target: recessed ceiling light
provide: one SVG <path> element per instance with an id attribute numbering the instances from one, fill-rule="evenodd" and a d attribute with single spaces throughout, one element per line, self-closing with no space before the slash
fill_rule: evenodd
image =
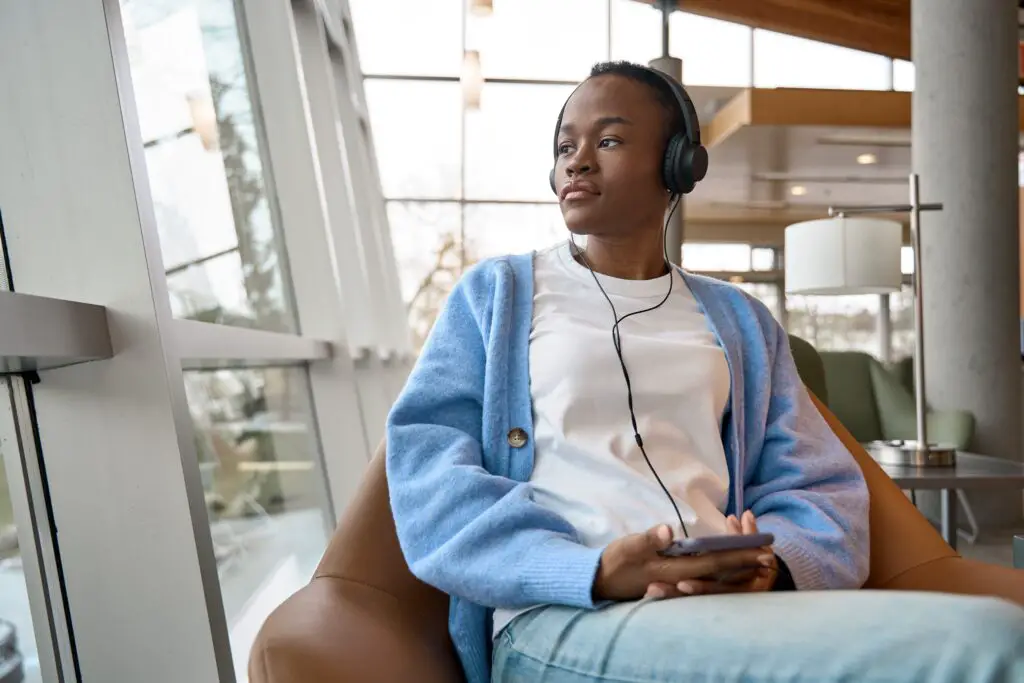
<path id="1" fill-rule="evenodd" d="M 877 158 L 875 154 L 869 153 L 860 154 L 857 158 L 857 163 L 863 165 L 868 165 L 877 163 Z"/>
<path id="2" fill-rule="evenodd" d="M 790 193 L 794 196 L 803 196 L 807 194 L 807 188 L 803 186 L 799 185 L 795 185 L 790 188 Z"/>

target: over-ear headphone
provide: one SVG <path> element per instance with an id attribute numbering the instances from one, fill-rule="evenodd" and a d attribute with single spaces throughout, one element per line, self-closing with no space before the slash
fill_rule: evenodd
<path id="1" fill-rule="evenodd" d="M 672 195 L 688 194 L 694 189 L 697 183 L 705 177 L 708 166 L 708 153 L 701 143 L 699 122 L 694 105 L 682 85 L 669 75 L 650 67 L 641 67 L 664 81 L 673 92 L 685 125 L 684 130 L 672 132 L 667 143 L 663 159 L 662 176 L 664 185 Z M 558 159 L 558 137 L 565 108 L 564 104 L 558 115 L 555 131 L 554 158 Z M 558 193 L 555 181 L 555 170 L 553 167 L 549 175 L 549 182 L 553 192 Z"/>

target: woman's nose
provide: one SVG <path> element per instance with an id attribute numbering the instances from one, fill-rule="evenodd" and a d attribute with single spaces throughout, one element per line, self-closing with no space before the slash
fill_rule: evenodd
<path id="1" fill-rule="evenodd" d="M 589 163 L 582 163 L 578 164 L 574 163 L 567 168 L 567 172 L 570 177 L 579 174 L 585 174 L 591 172 L 591 167 Z"/>
<path id="2" fill-rule="evenodd" d="M 567 172 L 569 176 L 588 173 L 594 170 L 594 164 L 592 159 L 587 151 L 581 149 L 571 158 L 567 167 Z"/>

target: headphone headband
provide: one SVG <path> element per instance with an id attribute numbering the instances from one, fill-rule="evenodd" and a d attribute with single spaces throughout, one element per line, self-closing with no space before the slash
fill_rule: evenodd
<path id="1" fill-rule="evenodd" d="M 685 194 L 690 192 L 698 181 L 702 180 L 707 171 L 708 161 L 707 153 L 701 143 L 700 125 L 696 110 L 687 92 L 679 81 L 665 73 L 647 66 L 637 65 L 638 68 L 655 75 L 668 86 L 674 97 L 683 120 L 684 131 L 670 130 L 663 166 L 663 179 L 667 188 L 674 194 Z M 572 95 L 570 94 L 559 113 L 555 129 L 553 146 L 554 158 L 558 159 L 558 139 L 566 104 Z M 550 175 L 550 183 L 553 191 L 557 191 L 554 180 L 554 169 Z M 612 72 L 607 75 L 616 75 Z"/>

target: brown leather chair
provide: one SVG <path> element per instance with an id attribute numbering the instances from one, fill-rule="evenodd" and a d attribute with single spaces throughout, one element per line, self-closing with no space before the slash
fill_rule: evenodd
<path id="1" fill-rule="evenodd" d="M 382 446 L 370 465 L 361 489 L 350 505 L 329 546 L 312 582 L 292 596 L 270 615 L 254 643 L 249 662 L 250 683 L 394 683 L 402 680 L 423 683 L 454 683 L 463 680 L 447 631 L 447 596 L 411 576 L 399 547 L 389 505 Z M 871 572 L 865 589 L 913 590 L 1000 596 L 1024 605 L 1024 571 L 969 561 L 958 556 L 827 409 L 816 401 L 823 415 L 863 469 L 871 493 Z"/>

